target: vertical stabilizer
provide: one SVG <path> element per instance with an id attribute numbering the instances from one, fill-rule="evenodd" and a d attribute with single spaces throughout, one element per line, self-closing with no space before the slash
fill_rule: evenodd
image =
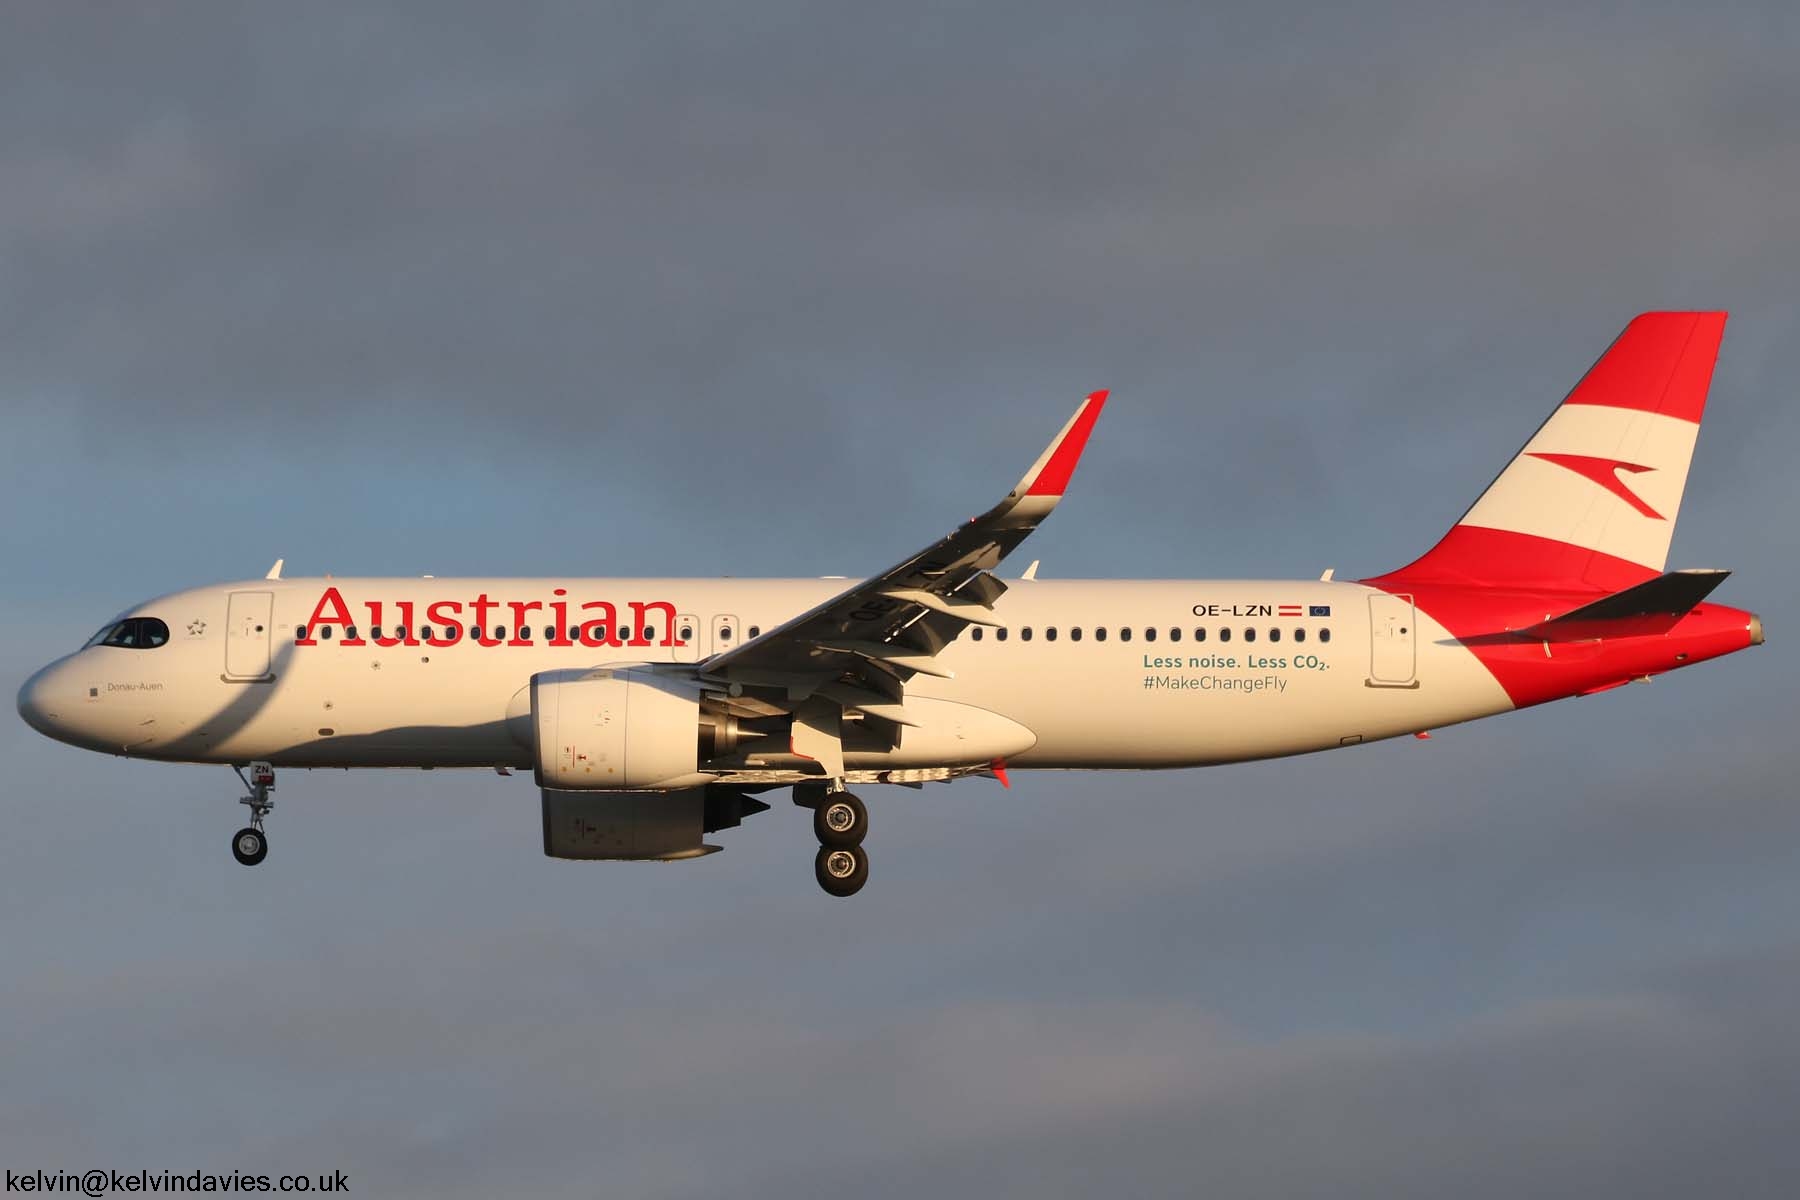
<path id="1" fill-rule="evenodd" d="M 1428 554 L 1386 578 L 1407 581 L 1608 591 L 1630 586 L 1663 572 L 1727 315 L 1723 312 L 1652 312 L 1636 317 L 1449 533 Z"/>

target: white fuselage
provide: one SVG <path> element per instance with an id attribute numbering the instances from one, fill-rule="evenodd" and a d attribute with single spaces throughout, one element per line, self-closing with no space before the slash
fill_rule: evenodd
<path id="1" fill-rule="evenodd" d="M 842 590 L 839 579 L 388 579 L 259 580 L 174 593 L 130 610 L 166 623 L 170 640 L 156 648 L 90 647 L 49 666 L 36 682 L 41 707 L 56 717 L 56 736 L 88 748 L 152 759 L 323 767 L 530 767 L 529 682 L 536 672 L 627 663 L 699 663 L 787 620 Z M 1153 768 L 1194 766 L 1307 752 L 1418 731 L 1510 709 L 1514 703 L 1478 659 L 1408 601 L 1356 583 L 1225 581 L 1016 581 L 994 607 L 1005 629 L 968 630 L 934 660 L 948 678 L 918 675 L 907 686 L 907 704 L 950 701 L 1005 718 L 1028 731 L 1029 746 L 1006 757 L 1013 768 Z M 931 766 L 908 757 L 905 737 L 898 748 L 846 754 L 851 770 Z M 485 646 L 468 632 L 477 596 L 492 602 L 484 611 Z M 631 633 L 585 624 L 612 613 Z M 783 766 L 778 746 L 748 765 Z M 327 589 L 336 589 L 345 607 L 320 610 Z M 648 636 L 631 620 L 634 601 L 650 628 Z"/>

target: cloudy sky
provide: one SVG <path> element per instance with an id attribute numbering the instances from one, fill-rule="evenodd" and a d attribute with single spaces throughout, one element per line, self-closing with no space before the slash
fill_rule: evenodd
<path id="1" fill-rule="evenodd" d="M 860 574 L 884 566 L 993 500 L 1089 389 L 1115 393 L 1069 501 L 1030 546 L 1045 576 L 1370 575 L 1404 562 L 1450 523 L 1633 313 L 1662 306 L 1733 311 L 1671 565 L 1735 568 L 1720 598 L 1765 614 L 1769 647 L 1644 686 L 1410 740 L 1298 761 L 1148 776 L 1032 777 L 916 792 L 874 788 L 873 882 L 851 903 L 818 894 L 805 815 L 785 803 L 723 838 L 726 853 L 676 867 L 545 861 L 530 781 L 469 774 L 288 774 L 261 869 L 231 862 L 236 783 L 225 770 L 110 761 L 0 721 L 0 1166 L 347 1172 L 356 1196 L 1200 1195 L 1247 1197 L 1788 1197 L 1800 1190 L 1800 759 L 1786 643 L 1799 628 L 1793 380 L 1800 375 L 1800 28 L 1787 5 L 801 4 L 60 4 L 11 4 L 0 44 L 0 675 L 16 683 L 136 598 L 288 564 L 290 573 Z"/>

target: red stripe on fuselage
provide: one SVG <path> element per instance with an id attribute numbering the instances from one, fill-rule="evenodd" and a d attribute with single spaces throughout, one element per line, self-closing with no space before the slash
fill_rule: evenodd
<path id="1" fill-rule="evenodd" d="M 1750 645 L 1750 613 L 1714 603 L 1699 605 L 1665 633 L 1552 643 L 1514 633 L 1656 575 L 1645 568 L 1574 547 L 1562 548 L 1600 561 L 1588 565 L 1586 587 L 1580 574 L 1567 575 L 1560 585 L 1543 576 L 1530 585 L 1494 576 L 1493 561 L 1472 553 L 1457 562 L 1462 571 L 1452 574 L 1434 560 L 1432 572 L 1404 570 L 1361 582 L 1386 592 L 1412 596 L 1419 611 L 1437 622 L 1490 672 L 1517 708 L 1578 695 L 1731 653 Z M 1489 536 L 1473 539 L 1463 549 L 1483 548 L 1504 556 L 1507 539 L 1543 542 L 1525 535 L 1468 527 L 1468 532 Z M 1541 564 L 1541 547 L 1514 546 L 1510 553 Z M 1483 566 L 1491 571 L 1486 582 L 1481 576 Z"/>
<path id="2" fill-rule="evenodd" d="M 1432 550 L 1408 566 L 1366 582 L 1388 590 L 1386 581 L 1405 581 L 1406 585 L 1439 584 L 1500 587 L 1528 591 L 1610 594 L 1654 577 L 1660 573 L 1631 561 L 1588 548 L 1530 534 L 1471 525 L 1454 526 Z"/>

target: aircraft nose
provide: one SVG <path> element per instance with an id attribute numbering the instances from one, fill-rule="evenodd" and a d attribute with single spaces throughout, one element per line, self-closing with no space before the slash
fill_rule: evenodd
<path id="1" fill-rule="evenodd" d="M 56 726 L 60 716 L 49 677 L 53 673 L 53 668 L 44 668 L 33 675 L 22 685 L 17 698 L 17 707 L 22 718 L 38 732 L 55 737 Z"/>

